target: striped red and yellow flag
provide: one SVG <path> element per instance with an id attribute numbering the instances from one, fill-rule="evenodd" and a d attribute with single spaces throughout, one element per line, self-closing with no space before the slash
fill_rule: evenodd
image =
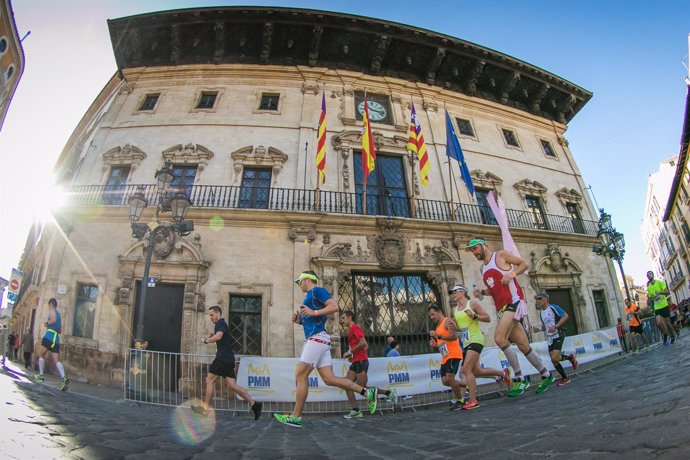
<path id="1" fill-rule="evenodd" d="M 364 100 L 363 131 L 362 134 L 362 168 L 364 179 L 364 184 L 366 184 L 369 175 L 375 168 L 376 153 L 369 119 L 367 98 L 365 93 Z"/>
<path id="2" fill-rule="evenodd" d="M 326 115 L 325 92 L 325 88 L 322 97 L 322 102 L 321 111 L 318 128 L 317 144 L 316 165 L 318 171 L 320 184 L 325 184 L 326 150 Z"/>
<path id="3" fill-rule="evenodd" d="M 429 159 L 423 135 L 421 131 L 421 127 L 417 117 L 416 111 L 413 102 L 411 105 L 411 120 L 409 130 L 409 136 L 407 148 L 410 151 L 417 153 L 421 180 L 423 185 L 428 185 L 429 182 L 428 178 L 430 167 Z"/>

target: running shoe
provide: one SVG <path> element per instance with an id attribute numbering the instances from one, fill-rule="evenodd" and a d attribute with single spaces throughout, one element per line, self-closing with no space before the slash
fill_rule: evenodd
<path id="1" fill-rule="evenodd" d="M 568 384 L 571 383 L 571 379 L 568 377 L 564 377 L 566 378 L 562 378 L 559 382 L 556 383 L 557 386 L 563 386 Z"/>
<path id="2" fill-rule="evenodd" d="M 69 379 L 65 377 L 61 380 L 60 389 L 62 392 L 67 391 L 69 384 Z"/>
<path id="3" fill-rule="evenodd" d="M 461 410 L 463 406 L 463 402 L 459 401 L 455 401 L 457 402 L 451 403 L 450 410 L 452 411 L 456 411 Z"/>
<path id="4" fill-rule="evenodd" d="M 370 411 L 370 414 L 374 414 L 376 410 L 377 406 L 377 402 L 378 390 L 377 388 L 368 388 L 366 394 L 367 403 L 368 403 Z"/>
<path id="5" fill-rule="evenodd" d="M 665 340 L 664 341 L 664 346 L 666 346 L 670 345 L 671 341 L 671 338 L 667 336 Z"/>
<path id="6" fill-rule="evenodd" d="M 516 397 L 524 393 L 524 392 L 531 384 L 525 380 L 515 381 L 514 379 L 512 389 L 507 392 L 508 397 Z"/>
<path id="7" fill-rule="evenodd" d="M 258 420 L 260 418 L 262 410 L 262 402 L 256 402 L 256 400 L 254 404 L 251 408 L 251 410 L 254 414 L 254 420 Z"/>
<path id="8" fill-rule="evenodd" d="M 676 337 L 674 334 L 672 337 L 671 335 L 671 339 L 670 343 L 673 344 L 675 343 Z"/>
<path id="9" fill-rule="evenodd" d="M 633 350 L 632 354 L 633 353 L 635 355 L 639 355 L 640 353 L 640 351 L 638 347 L 637 349 Z"/>
<path id="10" fill-rule="evenodd" d="M 289 414 L 282 414 L 274 413 L 274 418 L 281 423 L 285 425 L 301 428 L 302 426 L 302 417 L 295 417 Z"/>
<path id="11" fill-rule="evenodd" d="M 509 387 L 513 384 L 512 383 L 510 376 L 510 370 L 507 368 L 506 367 L 503 371 L 503 380 L 506 384 L 507 387 Z"/>
<path id="12" fill-rule="evenodd" d="M 389 390 L 388 399 L 388 401 L 392 403 L 393 405 L 397 404 L 398 400 L 398 398 L 396 390 L 393 388 Z"/>
<path id="13" fill-rule="evenodd" d="M 644 350 L 644 352 L 649 352 L 650 350 L 648 346 L 646 346 Z"/>
<path id="14" fill-rule="evenodd" d="M 363 413 L 359 410 L 352 409 L 351 411 L 343 416 L 346 419 L 358 418 L 362 418 L 363 417 Z"/>
<path id="15" fill-rule="evenodd" d="M 556 378 L 551 375 L 548 376 L 550 377 L 542 378 L 542 379 L 536 391 L 536 394 L 540 394 L 546 392 L 554 382 Z"/>
<path id="16" fill-rule="evenodd" d="M 462 404 L 462 409 L 465 410 L 471 410 L 479 407 L 480 405 L 478 401 L 476 400 L 470 400 L 469 402 L 463 405 Z"/>
<path id="17" fill-rule="evenodd" d="M 577 370 L 578 366 L 578 363 L 575 354 L 571 354 L 568 356 L 568 360 L 570 361 L 573 371 Z"/>
<path id="18" fill-rule="evenodd" d="M 44 378 L 43 375 L 37 374 L 34 377 L 35 380 L 39 382 L 44 382 Z"/>

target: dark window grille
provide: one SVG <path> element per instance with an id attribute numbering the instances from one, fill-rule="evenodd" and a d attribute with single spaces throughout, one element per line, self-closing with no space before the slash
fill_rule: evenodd
<path id="1" fill-rule="evenodd" d="M 383 215 L 403 217 L 410 217 L 410 210 L 402 158 L 377 154 L 375 170 L 369 174 L 366 190 L 367 215 Z M 356 152 L 354 157 L 355 188 L 358 214 L 362 212 L 363 171 L 362 170 L 361 152 Z"/>
<path id="2" fill-rule="evenodd" d="M 93 339 L 93 334 L 98 296 L 99 289 L 97 285 L 77 283 L 77 293 L 74 313 L 72 333 L 73 336 L 89 339 Z"/>
<path id="3" fill-rule="evenodd" d="M 428 332 L 435 327 L 430 322 L 427 307 L 432 304 L 440 305 L 440 296 L 436 290 L 429 282 L 424 274 L 397 274 L 362 273 L 349 275 L 339 287 L 339 306 L 341 311 L 355 311 L 356 321 L 363 330 L 369 345 L 368 355 L 373 357 L 385 355 L 386 338 L 391 335 L 401 344 L 400 351 L 403 355 L 424 354 L 434 352 L 429 343 Z M 341 330 L 341 349 L 348 350 L 346 330 Z"/>
<path id="4" fill-rule="evenodd" d="M 557 157 L 554 150 L 550 142 L 546 140 L 540 140 L 544 153 L 548 156 L 553 157 Z"/>
<path id="5" fill-rule="evenodd" d="M 279 95 L 275 94 L 262 94 L 259 109 L 260 110 L 278 111 L 279 99 Z"/>
<path id="6" fill-rule="evenodd" d="M 196 109 L 211 109 L 214 107 L 218 92 L 202 92 L 197 105 Z"/>
<path id="7" fill-rule="evenodd" d="M 518 142 L 517 137 L 514 131 L 506 129 L 502 129 L 503 134 L 506 142 L 509 146 L 520 147 L 519 143 Z"/>
<path id="8" fill-rule="evenodd" d="M 186 194 L 191 200 L 193 187 L 197 170 L 197 166 L 175 165 L 173 168 L 173 179 L 170 187 L 172 191 L 168 193 L 168 199 L 172 197 L 176 193 L 180 192 Z"/>
<path id="9" fill-rule="evenodd" d="M 268 209 L 269 205 L 271 179 L 272 173 L 271 169 L 256 168 L 251 168 L 245 167 L 243 171 L 243 175 L 238 208 Z"/>
<path id="10" fill-rule="evenodd" d="M 141 111 L 150 111 L 154 109 L 158 100 L 159 96 L 158 94 L 154 94 L 150 95 L 147 95 L 143 101 L 139 109 Z"/>
<path id="11" fill-rule="evenodd" d="M 477 204 L 479 208 L 480 217 L 483 224 L 498 225 L 494 215 L 492 210 L 489 205 L 488 199 L 488 194 L 491 190 L 481 189 L 475 189 L 475 193 L 477 200 Z"/>
<path id="12" fill-rule="evenodd" d="M 262 356 L 261 343 L 261 333 L 262 304 L 260 296 L 249 296 L 230 294 L 228 321 L 229 330 L 233 351 L 237 354 Z"/>
<path id="13" fill-rule="evenodd" d="M 460 134 L 468 136 L 475 137 L 475 134 L 471 123 L 468 119 L 456 118 L 457 127 Z"/>
<path id="14" fill-rule="evenodd" d="M 573 232 L 582 234 L 586 233 L 584 227 L 582 219 L 580 214 L 578 205 L 574 203 L 566 203 L 566 208 L 571 220 L 573 227 Z"/>

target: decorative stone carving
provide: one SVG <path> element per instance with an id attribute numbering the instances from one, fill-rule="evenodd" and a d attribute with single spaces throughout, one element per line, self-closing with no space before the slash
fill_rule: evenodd
<path id="1" fill-rule="evenodd" d="M 307 94 L 307 93 L 311 94 L 316 95 L 321 91 L 321 88 L 318 83 L 310 83 L 304 82 L 302 86 L 301 91 L 303 94 Z"/>
<path id="2" fill-rule="evenodd" d="M 272 169 L 272 174 L 273 184 L 276 184 L 277 178 L 288 159 L 288 155 L 273 147 L 266 147 L 259 145 L 255 148 L 250 145 L 237 150 L 230 154 L 233 164 L 233 168 L 235 175 L 233 182 L 237 183 L 242 176 L 242 171 L 245 166 L 256 166 L 269 165 Z"/>
<path id="3" fill-rule="evenodd" d="M 331 238 L 329 233 L 324 233 L 322 236 L 323 245 L 325 246 L 330 245 L 330 238 Z"/>
<path id="4" fill-rule="evenodd" d="M 514 184 L 514 187 L 522 198 L 524 200 L 526 196 L 540 196 L 543 203 L 545 206 L 547 202 L 547 193 L 548 189 L 542 184 L 536 181 L 525 179 Z"/>
<path id="5" fill-rule="evenodd" d="M 174 164 L 178 165 L 185 164 L 196 165 L 199 172 L 203 171 L 205 167 L 214 156 L 213 152 L 199 144 L 186 143 L 186 145 L 178 144 L 168 148 L 162 152 L 163 160 L 170 160 Z"/>
<path id="6" fill-rule="evenodd" d="M 375 246 L 375 254 L 381 268 L 386 269 L 399 269 L 403 267 L 405 262 L 405 238 L 397 232 L 402 226 L 402 221 L 391 219 L 377 219 L 377 225 L 381 231 L 381 235 L 376 239 Z"/>
<path id="7" fill-rule="evenodd" d="M 501 178 L 490 172 L 485 172 L 476 168 L 475 170 L 472 170 L 470 174 L 475 187 L 479 187 L 487 189 L 495 190 L 501 196 L 501 188 L 503 180 Z"/>
<path id="8" fill-rule="evenodd" d="M 118 92 L 118 94 L 123 95 L 128 95 L 132 93 L 135 88 L 135 83 L 133 82 L 124 82 L 121 86 Z"/>
<path id="9" fill-rule="evenodd" d="M 139 148 L 130 144 L 125 144 L 125 145 L 112 148 L 103 154 L 103 166 L 102 171 L 104 175 L 109 171 L 112 166 L 116 166 L 129 165 L 131 170 L 134 171 L 146 157 L 146 154 Z"/>
<path id="10" fill-rule="evenodd" d="M 545 263 L 555 272 L 559 272 L 562 270 L 567 268 L 567 261 L 564 260 L 559 247 L 557 243 L 549 243 L 547 246 L 547 254 L 549 258 Z"/>
<path id="11" fill-rule="evenodd" d="M 293 241 L 303 242 L 301 241 L 312 243 L 316 238 L 316 231 L 312 228 L 304 228 L 292 227 L 288 232 L 288 237 Z"/>
<path id="12" fill-rule="evenodd" d="M 564 208 L 565 208 L 568 203 L 572 203 L 576 204 L 581 210 L 582 204 L 583 196 L 578 192 L 574 189 L 569 189 L 566 187 L 564 187 L 555 192 L 555 194 L 559 199 Z"/>

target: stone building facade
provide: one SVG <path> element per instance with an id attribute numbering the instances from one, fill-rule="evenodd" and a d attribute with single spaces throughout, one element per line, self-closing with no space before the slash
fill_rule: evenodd
<path id="1" fill-rule="evenodd" d="M 144 272 L 144 243 L 132 237 L 127 199 L 140 189 L 153 201 L 154 173 L 169 159 L 176 173 L 175 187 L 189 196 L 195 230 L 188 236 L 165 235 L 156 242 L 150 272 L 157 286 L 148 290 L 144 336 L 155 350 L 186 353 L 209 353 L 200 340 L 210 329 L 206 308 L 220 304 L 232 328 L 236 353 L 280 357 L 298 356 L 304 336 L 289 318 L 304 296 L 292 281 L 302 270 L 313 269 L 343 309 L 354 309 L 370 341 L 373 356 L 382 352 L 386 335 L 398 336 L 404 354 L 427 352 L 427 305 L 437 303 L 449 309 L 447 290 L 456 283 L 480 284 L 479 263 L 462 249 L 470 238 L 481 235 L 500 248 L 501 234 L 486 203 L 486 192 L 496 190 L 506 205 L 512 234 L 531 271 L 520 280 L 529 299 L 544 288 L 573 315 L 572 332 L 584 332 L 613 325 L 623 305 L 610 261 L 591 252 L 596 238 L 596 215 L 564 133 L 568 122 L 592 96 L 584 89 L 514 58 L 452 37 L 380 20 L 319 11 L 270 8 L 231 7 L 154 13 L 108 21 L 118 68 L 76 128 L 55 168 L 69 195 L 68 205 L 26 250 L 22 269 L 39 271 L 15 312 L 18 323 L 45 316 L 48 298 L 57 297 L 63 313 L 65 363 L 70 373 L 91 381 L 116 382 L 122 379 L 122 358 L 131 345 L 136 324 L 137 290 Z M 362 214 L 361 111 L 367 92 L 378 159 L 367 186 L 367 214 Z M 447 165 L 444 109 L 448 110 L 456 126 L 478 195 L 470 198 L 455 163 Z M 412 101 L 416 107 L 432 164 L 428 186 L 420 183 L 416 157 L 406 150 Z M 316 132 L 324 92 L 327 112 L 327 158 L 325 183 L 317 188 L 315 160 Z M 328 325 L 335 338 L 341 336 L 336 317 Z M 155 210 L 149 205 L 141 222 L 151 222 Z M 529 300 L 532 321 L 538 320 L 534 305 Z"/>

